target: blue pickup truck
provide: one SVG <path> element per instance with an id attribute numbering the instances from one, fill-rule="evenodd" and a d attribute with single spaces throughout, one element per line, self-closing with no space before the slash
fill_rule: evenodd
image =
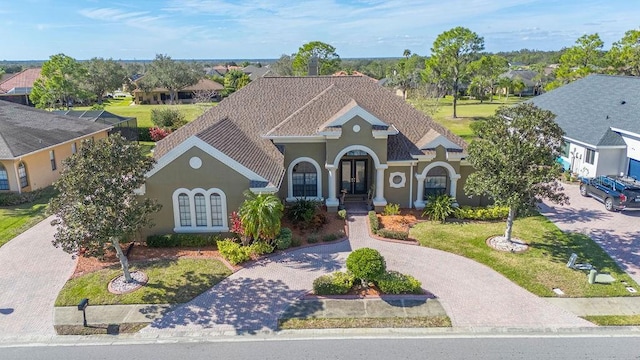
<path id="1" fill-rule="evenodd" d="M 640 208 L 640 182 L 628 177 L 604 176 L 599 176 L 594 178 L 581 178 L 580 190 L 580 194 L 586 197 L 590 196 L 598 200 L 603 203 L 607 211 L 618 211 L 629 208 Z"/>

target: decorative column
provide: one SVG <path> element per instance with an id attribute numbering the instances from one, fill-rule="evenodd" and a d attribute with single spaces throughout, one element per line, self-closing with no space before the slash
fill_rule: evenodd
<path id="1" fill-rule="evenodd" d="M 384 165 L 378 165 L 376 168 L 376 174 L 375 197 L 373 200 L 373 206 L 383 206 L 388 205 L 384 197 L 384 172 L 388 167 L 388 165 Z"/>
<path id="2" fill-rule="evenodd" d="M 450 195 L 454 200 L 453 204 L 454 206 L 458 206 L 457 199 L 456 201 L 457 185 L 457 181 L 461 178 L 461 174 L 454 174 L 449 177 L 451 177 L 450 184 Z"/>
<path id="3" fill-rule="evenodd" d="M 417 195 L 416 199 L 414 203 L 415 208 L 420 210 L 424 208 L 426 204 L 425 205 L 424 196 L 424 183 L 426 176 L 425 174 L 419 173 L 415 175 L 415 176 L 418 182 L 417 183 Z"/>
<path id="4" fill-rule="evenodd" d="M 336 176 L 337 170 L 335 165 L 329 164 L 325 164 L 325 168 L 329 171 L 328 182 L 328 197 L 325 203 L 327 207 L 339 207 L 339 201 L 336 196 Z"/>

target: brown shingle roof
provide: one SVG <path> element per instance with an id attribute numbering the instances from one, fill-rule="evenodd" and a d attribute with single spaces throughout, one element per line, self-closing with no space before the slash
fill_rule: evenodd
<path id="1" fill-rule="evenodd" d="M 7 92 L 15 88 L 32 88 L 35 80 L 39 78 L 41 73 L 41 68 L 29 68 L 31 69 L 26 69 L 6 79 L 0 83 L 0 93 Z"/>
<path id="2" fill-rule="evenodd" d="M 401 133 L 389 136 L 388 147 L 388 160 L 409 160 L 412 154 L 423 154 L 415 145 L 430 129 L 441 134 L 465 150 L 466 143 L 448 130 L 368 78 L 359 76 L 317 76 L 313 77 L 267 77 L 258 79 L 227 98 L 198 118 L 156 144 L 155 156 L 159 158 L 191 136 L 196 135 L 202 139 L 274 184 L 279 185 L 284 171 L 283 156 L 265 135 L 307 135 L 317 132 L 334 115 L 353 102 L 385 123 L 396 127 Z"/>

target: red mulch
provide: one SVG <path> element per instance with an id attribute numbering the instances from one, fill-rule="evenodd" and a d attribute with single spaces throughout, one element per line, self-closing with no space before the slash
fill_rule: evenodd
<path id="1" fill-rule="evenodd" d="M 215 247 L 205 247 L 200 249 L 188 248 L 150 248 L 143 244 L 136 243 L 128 258 L 130 262 L 165 259 L 175 259 L 183 257 L 196 258 L 213 258 L 222 259 Z M 322 228 L 316 231 L 308 229 L 301 229 L 292 225 L 286 218 L 282 218 L 282 227 L 289 227 L 293 233 L 293 237 L 300 240 L 301 245 L 310 245 L 306 238 L 310 235 L 316 235 L 318 239 L 317 244 L 323 244 L 322 237 L 328 234 L 340 234 L 338 240 L 344 238 L 346 231 L 346 225 L 344 220 L 338 219 L 336 214 L 332 213 L 327 213 L 326 210 L 322 210 L 325 214 L 328 221 Z M 96 258 L 79 255 L 77 265 L 72 278 L 105 268 L 113 266 L 119 267 L 119 261 L 116 256 L 115 252 L 108 252 L 102 261 Z M 122 244 L 123 250 L 127 248 L 128 244 Z"/>
<path id="2" fill-rule="evenodd" d="M 412 209 L 402 209 L 399 215 L 393 215 L 387 216 L 379 214 L 378 219 L 380 223 L 380 227 L 391 230 L 400 231 L 409 231 L 410 226 L 414 225 L 420 220 L 422 220 L 421 213 L 420 211 Z"/>

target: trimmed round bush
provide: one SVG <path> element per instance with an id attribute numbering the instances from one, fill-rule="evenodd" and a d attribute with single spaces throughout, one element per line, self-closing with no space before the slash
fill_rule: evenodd
<path id="1" fill-rule="evenodd" d="M 336 272 L 327 275 L 323 275 L 315 279 L 313 283 L 313 290 L 316 295 L 340 295 L 345 294 L 352 288 L 354 281 L 353 275 L 342 272 Z"/>
<path id="2" fill-rule="evenodd" d="M 364 280 L 362 281 L 374 280 L 383 275 L 386 271 L 386 264 L 384 258 L 377 250 L 369 248 L 362 248 L 354 251 L 347 257 L 346 264 L 347 268 L 355 277 Z"/>
<path id="3" fill-rule="evenodd" d="M 396 271 L 389 271 L 377 279 L 376 283 L 381 291 L 386 294 L 419 294 L 423 293 L 420 281 L 411 276 L 400 273 Z"/>
<path id="4" fill-rule="evenodd" d="M 278 236 L 275 240 L 275 244 L 277 249 L 280 250 L 284 250 L 292 246 L 292 234 L 293 236 L 291 229 L 284 227 L 286 228 L 281 228 L 280 232 Z"/>

